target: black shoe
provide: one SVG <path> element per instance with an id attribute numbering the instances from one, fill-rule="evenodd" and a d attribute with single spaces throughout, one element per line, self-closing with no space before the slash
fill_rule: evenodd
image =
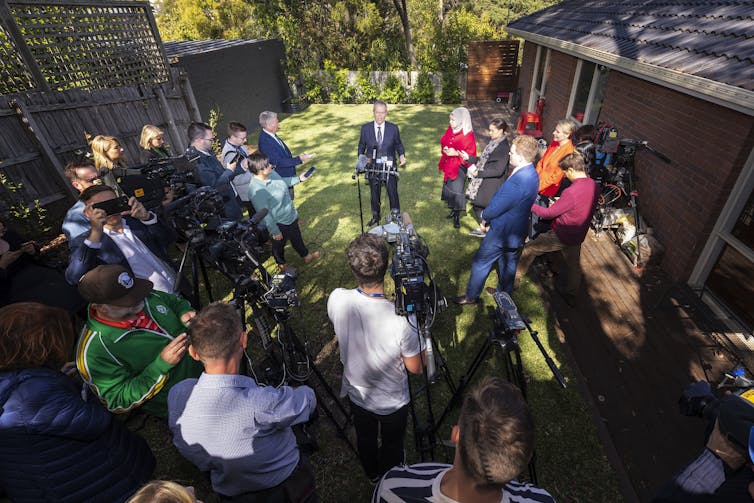
<path id="1" fill-rule="evenodd" d="M 462 305 L 476 305 L 478 301 L 477 299 L 470 299 L 464 296 L 458 296 L 460 297 L 455 297 L 453 300 L 455 304 Z"/>
<path id="2" fill-rule="evenodd" d="M 460 212 L 458 212 L 456 211 L 453 217 L 453 226 L 455 229 L 459 229 L 460 227 L 460 223 L 459 219 L 460 217 Z"/>
<path id="3" fill-rule="evenodd" d="M 449 214 L 445 217 L 448 219 L 450 219 L 454 217 L 456 213 L 456 210 L 451 210 Z"/>
<path id="4" fill-rule="evenodd" d="M 378 215 L 377 217 L 372 217 L 372 218 L 367 224 L 367 226 L 373 226 L 379 224 L 380 219 Z"/>

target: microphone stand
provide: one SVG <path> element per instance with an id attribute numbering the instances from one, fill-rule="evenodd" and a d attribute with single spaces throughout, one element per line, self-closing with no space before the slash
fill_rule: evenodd
<path id="1" fill-rule="evenodd" d="M 362 197 L 360 185 L 360 180 L 359 175 L 363 173 L 357 169 L 352 176 L 352 179 L 357 181 L 357 189 L 359 205 L 359 210 L 361 229 L 361 234 L 365 233 L 364 229 L 363 206 L 362 201 Z"/>

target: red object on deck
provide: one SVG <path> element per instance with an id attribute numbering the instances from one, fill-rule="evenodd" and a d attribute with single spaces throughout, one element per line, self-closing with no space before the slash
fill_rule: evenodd
<path id="1" fill-rule="evenodd" d="M 535 101 L 535 112 L 525 112 L 520 115 L 517 126 L 518 135 L 528 135 L 536 138 L 540 138 L 543 136 L 542 131 L 542 116 L 545 103 L 545 99 L 542 96 Z"/>

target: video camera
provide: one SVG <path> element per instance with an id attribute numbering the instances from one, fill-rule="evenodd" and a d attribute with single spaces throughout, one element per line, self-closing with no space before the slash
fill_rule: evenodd
<path id="1" fill-rule="evenodd" d="M 148 163 L 134 167 L 124 168 L 114 168 L 113 173 L 117 178 L 117 183 L 126 194 L 135 196 L 146 208 L 153 211 L 160 208 L 165 197 L 166 188 L 172 190 L 175 197 L 181 197 L 194 190 L 196 177 L 194 171 L 194 163 L 199 158 L 188 153 L 183 156 L 151 159 Z"/>
<path id="2" fill-rule="evenodd" d="M 425 243 L 416 232 L 408 214 L 404 213 L 402 217 L 396 211 L 390 216 L 398 231 L 394 233 L 386 232 L 386 238 L 388 242 L 394 244 L 390 273 L 395 283 L 395 311 L 397 315 L 402 316 L 414 314 L 421 317 L 444 310 L 447 306 L 447 302 L 432 280 L 426 259 L 429 254 L 429 250 Z"/>

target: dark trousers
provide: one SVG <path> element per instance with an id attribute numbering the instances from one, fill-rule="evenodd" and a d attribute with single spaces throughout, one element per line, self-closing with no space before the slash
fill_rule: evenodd
<path id="1" fill-rule="evenodd" d="M 278 226 L 283 237 L 281 240 L 272 239 L 272 253 L 277 264 L 286 264 L 284 250 L 286 244 L 289 240 L 296 251 L 302 257 L 308 256 L 308 249 L 304 243 L 298 223 L 298 218 L 294 222 L 288 225 L 278 223 Z"/>
<path id="2" fill-rule="evenodd" d="M 229 497 L 218 494 L 220 502 L 245 503 L 317 503 L 318 499 L 316 492 L 314 473 L 306 457 L 302 455 L 295 469 L 287 479 L 277 486 L 271 488 L 258 491 L 244 493 L 231 497 Z"/>
<path id="3" fill-rule="evenodd" d="M 404 462 L 404 452 L 403 441 L 407 423 L 408 405 L 404 406 L 397 411 L 387 415 L 379 415 L 364 409 L 350 402 L 356 434 L 358 454 L 367 475 L 370 479 L 380 477 L 390 469 Z M 381 440 L 378 447 L 378 435 Z"/>
<path id="4" fill-rule="evenodd" d="M 393 175 L 389 175 L 386 182 L 381 180 L 379 175 L 369 179 L 371 195 L 371 205 L 372 217 L 379 219 L 380 215 L 381 197 L 381 189 L 383 184 L 386 184 L 388 197 L 390 206 L 390 210 L 396 209 L 400 210 L 400 206 L 399 201 L 397 185 L 397 177 Z"/>

